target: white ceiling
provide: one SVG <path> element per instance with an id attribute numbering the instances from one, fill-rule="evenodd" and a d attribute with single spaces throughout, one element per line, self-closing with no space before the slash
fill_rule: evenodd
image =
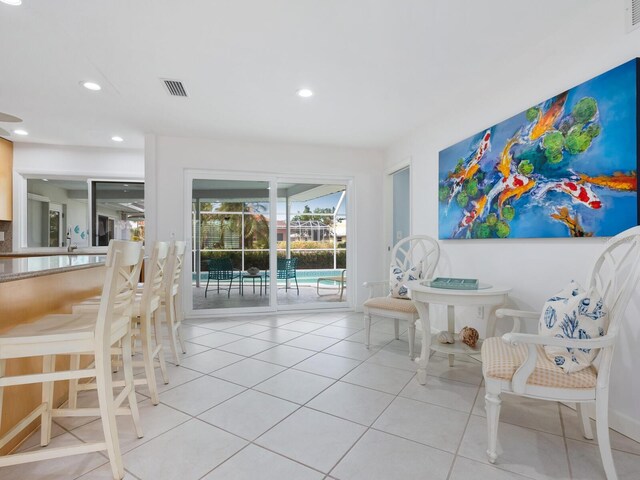
<path id="1" fill-rule="evenodd" d="M 534 2 L 509 0 L 100 0 L 24 0 L 21 8 L 0 4 L 0 111 L 20 116 L 31 136 L 12 140 L 78 145 L 117 146 L 110 139 L 114 134 L 126 138 L 121 147 L 143 147 L 143 134 L 251 139 L 384 148 L 448 108 L 464 108 L 465 103 L 496 85 L 496 70 L 504 72 L 497 78 L 512 85 L 533 72 L 559 49 L 568 52 L 589 41 L 589 29 L 601 28 L 605 17 L 615 23 L 621 36 L 624 30 L 623 0 L 538 0 Z M 187 99 L 168 97 L 158 78 L 182 79 L 191 97 Z M 81 80 L 96 80 L 104 89 L 96 94 L 78 86 Z M 294 92 L 304 86 L 317 92 L 311 99 L 299 99 Z M 555 40 L 580 33 L 573 46 Z M 0 123 L 0 128 L 13 129 L 15 124 Z"/>

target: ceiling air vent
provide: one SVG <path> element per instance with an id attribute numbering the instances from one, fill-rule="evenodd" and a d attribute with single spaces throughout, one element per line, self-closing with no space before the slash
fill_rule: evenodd
<path id="1" fill-rule="evenodd" d="M 627 32 L 629 32 L 640 27 L 640 0 L 626 0 L 626 22 Z"/>
<path id="2" fill-rule="evenodd" d="M 161 79 L 169 95 L 179 97 L 188 97 L 186 90 L 182 82 L 175 80 Z"/>

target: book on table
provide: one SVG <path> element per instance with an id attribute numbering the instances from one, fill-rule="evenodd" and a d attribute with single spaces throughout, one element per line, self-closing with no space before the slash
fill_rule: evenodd
<path id="1" fill-rule="evenodd" d="M 436 288 L 452 289 L 467 290 L 477 290 L 479 284 L 478 279 L 455 278 L 445 277 L 438 277 L 430 281 L 430 286 Z"/>

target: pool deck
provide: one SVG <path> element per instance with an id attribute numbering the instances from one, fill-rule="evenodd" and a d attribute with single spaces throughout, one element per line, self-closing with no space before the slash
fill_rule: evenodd
<path id="1" fill-rule="evenodd" d="M 232 288 L 229 298 L 227 296 L 227 289 L 221 287 L 219 295 L 214 287 L 210 285 L 206 299 L 204 295 L 206 282 L 198 288 L 194 284 L 192 289 L 194 309 L 240 308 L 269 306 L 269 297 L 264 291 L 260 297 L 257 283 L 254 295 L 251 282 L 246 282 L 244 286 L 244 295 L 240 295 L 237 287 Z M 313 284 L 299 284 L 300 290 L 299 296 L 294 286 L 286 291 L 283 285 L 278 288 L 277 300 L 279 305 L 297 305 L 328 302 L 346 305 L 346 292 L 341 303 L 338 288 L 322 288 L 320 297 L 316 292 L 316 285 L 315 280 Z"/>

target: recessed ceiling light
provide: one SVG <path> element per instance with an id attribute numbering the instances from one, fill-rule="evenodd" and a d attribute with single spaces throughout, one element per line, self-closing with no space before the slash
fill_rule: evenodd
<path id="1" fill-rule="evenodd" d="M 307 98 L 313 96 L 313 91 L 309 90 L 311 89 L 302 88 L 304 89 L 300 89 L 296 92 L 298 96 L 302 97 L 303 98 Z"/>
<path id="2" fill-rule="evenodd" d="M 122 137 L 118 136 L 114 136 L 110 139 L 112 139 L 112 141 L 117 142 L 123 142 L 124 139 Z"/>
<path id="3" fill-rule="evenodd" d="M 17 135 L 25 136 L 29 134 L 28 133 L 26 130 L 21 129 L 17 129 L 12 132 L 15 133 Z"/>
<path id="4" fill-rule="evenodd" d="M 48 179 L 44 178 L 43 177 L 42 181 L 47 182 L 48 182 Z"/>
<path id="5" fill-rule="evenodd" d="M 127 184 L 122 185 L 125 187 L 126 187 L 130 186 Z"/>
<path id="6" fill-rule="evenodd" d="M 22 4 L 22 0 L 0 0 L 0 2 L 4 3 L 8 5 L 14 6 L 18 6 Z"/>
<path id="7" fill-rule="evenodd" d="M 97 91 L 101 90 L 101 86 L 98 84 L 94 82 L 88 81 L 84 81 L 80 83 L 82 84 L 81 85 L 87 89 L 93 91 Z"/>

